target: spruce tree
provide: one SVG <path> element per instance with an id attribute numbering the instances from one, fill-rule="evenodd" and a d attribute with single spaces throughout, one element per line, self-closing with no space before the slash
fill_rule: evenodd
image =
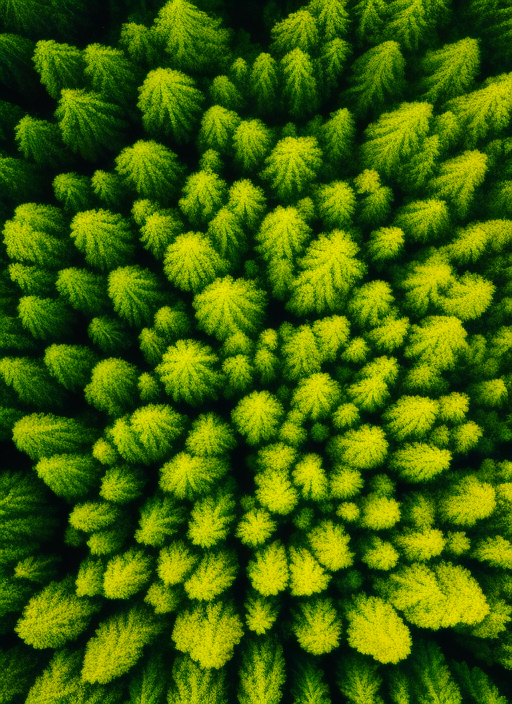
<path id="1" fill-rule="evenodd" d="M 163 145 L 152 140 L 139 140 L 133 145 L 122 150 L 116 160 L 116 169 L 130 187 L 134 188 L 140 197 L 166 202 L 176 191 L 179 180 L 183 173 L 183 168 L 174 152 Z"/>

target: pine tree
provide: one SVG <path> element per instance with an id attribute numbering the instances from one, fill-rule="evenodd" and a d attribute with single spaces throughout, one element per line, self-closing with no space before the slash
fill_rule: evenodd
<path id="1" fill-rule="evenodd" d="M 164 270 L 167 277 L 173 284 L 182 290 L 198 292 L 203 289 L 227 269 L 227 262 L 218 255 L 207 236 L 199 232 L 189 232 L 178 236 L 166 250 L 164 262 Z"/>
<path id="2" fill-rule="evenodd" d="M 104 353 L 111 354 L 125 350 L 130 347 L 131 343 L 127 327 L 117 318 L 106 316 L 100 316 L 92 319 L 88 327 L 88 335 L 92 342 L 100 348 Z"/>
<path id="3" fill-rule="evenodd" d="M 466 337 L 467 333 L 459 319 L 453 316 L 428 316 L 422 320 L 421 325 L 414 325 L 404 354 L 408 358 L 416 359 L 421 364 L 430 364 L 440 369 L 453 369 L 460 354 L 467 349 Z"/>
<path id="4" fill-rule="evenodd" d="M 62 140 L 61 133 L 58 126 L 45 120 L 39 120 L 29 116 L 26 116 L 17 123 L 15 130 L 16 140 L 18 143 L 18 149 L 23 155 L 25 159 L 32 159 L 37 165 L 46 165 L 55 168 L 65 162 L 67 157 L 65 148 Z"/>
<path id="5" fill-rule="evenodd" d="M 359 287 L 348 302 L 347 311 L 360 327 L 374 327 L 378 325 L 389 315 L 392 313 L 392 307 L 395 301 L 391 287 L 387 282 L 380 280 L 374 280 Z"/>
<path id="6" fill-rule="evenodd" d="M 325 122 L 322 126 L 319 137 L 324 156 L 326 160 L 338 169 L 343 166 L 343 162 L 349 158 L 352 152 L 355 133 L 355 123 L 354 118 L 347 108 L 343 108 L 338 110 L 330 115 L 330 119 Z"/>
<path id="7" fill-rule="evenodd" d="M 224 62 L 228 57 L 227 43 L 230 37 L 230 31 L 220 27 L 222 20 L 211 17 L 187 0 L 169 0 L 159 11 L 152 29 L 158 42 L 163 46 L 169 55 L 173 66 L 181 70 L 198 72 Z"/>
<path id="8" fill-rule="evenodd" d="M 105 100 L 116 104 L 125 105 L 133 100 L 136 95 L 136 87 L 138 80 L 138 76 L 134 67 L 126 58 L 122 50 L 95 43 L 87 46 L 84 50 L 83 55 L 85 62 L 84 74 L 90 82 L 92 89 L 98 93 Z"/>
<path id="9" fill-rule="evenodd" d="M 318 213 L 322 221 L 325 228 L 340 228 L 350 225 L 351 219 L 355 211 L 356 203 L 356 198 L 352 189 L 346 182 L 340 181 L 334 181 L 332 183 L 320 186 L 316 192 L 316 197 Z"/>
<path id="10" fill-rule="evenodd" d="M 34 203 L 24 203 L 15 209 L 13 218 L 5 222 L 3 233 L 3 239 L 8 257 L 16 261 L 25 262 L 47 268 L 57 268 L 67 263 L 72 251 L 64 236 L 65 230 L 65 224 L 62 213 L 59 209 L 54 206 L 41 205 Z"/>
<path id="11" fill-rule="evenodd" d="M 110 415 L 119 416 L 134 404 L 136 398 L 137 382 L 138 375 L 136 367 L 123 359 L 110 358 L 102 360 L 92 369 L 91 380 L 84 390 L 86 401 L 100 410 L 106 411 Z"/>
<path id="12" fill-rule="evenodd" d="M 154 34 L 151 29 L 142 24 L 138 24 L 135 22 L 122 23 L 119 41 L 120 45 L 127 53 L 132 61 L 140 65 L 147 66 L 157 65 L 162 62 L 161 52 L 157 46 Z"/>
<path id="13" fill-rule="evenodd" d="M 65 89 L 77 89 L 83 87 L 85 65 L 83 52 L 76 47 L 68 44 L 58 43 L 53 40 L 42 40 L 37 42 L 33 56 L 36 71 L 39 73 L 41 82 L 45 87 L 50 96 L 56 100 L 60 99 L 61 91 Z"/>
<path id="14" fill-rule="evenodd" d="M 445 296 L 440 299 L 439 305 L 443 313 L 451 316 L 455 316 L 464 322 L 478 318 L 488 309 L 492 302 L 493 296 L 496 292 L 496 288 L 493 283 L 477 274 L 467 272 L 457 280 L 453 281 Z"/>
<path id="15" fill-rule="evenodd" d="M 369 469 L 379 466 L 387 455 L 388 448 L 388 444 L 383 431 L 380 427 L 366 424 L 355 430 L 349 430 L 343 435 L 333 438 L 327 448 L 330 455 L 337 460 L 357 469 Z"/>
<path id="16" fill-rule="evenodd" d="M 283 77 L 283 94 L 290 114 L 295 118 L 299 118 L 316 110 L 319 104 L 319 98 L 313 63 L 308 53 L 297 47 L 285 55 L 280 62 L 281 70 Z"/>
<path id="17" fill-rule="evenodd" d="M 103 592 L 106 598 L 111 599 L 128 599 L 140 591 L 148 582 L 151 578 L 151 557 L 142 550 L 135 548 L 131 548 L 125 552 L 117 555 L 112 558 L 108 562 L 104 573 Z"/>
<path id="18" fill-rule="evenodd" d="M 229 110 L 238 110 L 244 106 L 244 100 L 242 95 L 234 84 L 227 75 L 221 75 L 215 77 L 212 82 L 209 89 L 209 94 L 212 102 L 221 106 Z"/>
<path id="19" fill-rule="evenodd" d="M 434 445 L 427 443 L 413 442 L 415 443 L 406 443 L 399 448 L 393 455 L 390 461 L 390 467 L 398 472 L 402 479 L 411 482 L 417 482 L 430 481 L 442 472 L 450 468 L 451 454 L 449 450 L 439 448 Z"/>
<path id="20" fill-rule="evenodd" d="M 391 112 L 382 113 L 377 120 L 368 127 L 365 132 L 366 140 L 362 146 L 362 156 L 367 168 L 376 169 L 386 175 L 390 176 L 402 165 L 404 160 L 412 156 L 420 150 L 422 141 L 428 133 L 433 110 L 432 105 L 426 102 L 414 102 L 410 103 L 401 103 L 397 109 Z"/>
<path id="21" fill-rule="evenodd" d="M 225 108 L 220 105 L 214 105 L 203 113 L 201 124 L 197 139 L 200 150 L 203 152 L 209 149 L 215 150 L 220 154 L 228 154 L 231 152 L 234 135 L 240 124 L 240 118 L 236 112 Z"/>
<path id="22" fill-rule="evenodd" d="M 154 313 L 164 301 L 164 296 L 160 282 L 155 274 L 148 269 L 143 269 L 135 264 L 135 266 L 121 267 L 110 272 L 108 279 L 108 294 L 112 301 L 114 311 L 132 326 L 140 328 L 143 324 L 147 324 L 152 320 Z"/>
<path id="23" fill-rule="evenodd" d="M 265 547 L 258 550 L 250 561 L 247 568 L 247 575 L 254 589 L 264 596 L 269 596 L 276 595 L 285 589 L 288 583 L 289 577 L 289 573 L 285 546 L 278 539 Z"/>
<path id="24" fill-rule="evenodd" d="M 191 552 L 182 540 L 173 540 L 170 545 L 161 549 L 159 553 L 157 570 L 159 576 L 163 581 L 167 585 L 173 586 L 185 581 L 198 560 L 198 556 Z"/>
<path id="25" fill-rule="evenodd" d="M 10 280 L 16 284 L 25 295 L 36 295 L 43 296 L 53 293 L 55 289 L 55 282 L 56 278 L 55 273 L 47 269 L 40 268 L 35 266 L 26 265 L 19 263 L 10 263 L 7 268 Z"/>
<path id="26" fill-rule="evenodd" d="M 53 181 L 53 188 L 56 199 L 62 203 L 65 210 L 70 211 L 75 213 L 92 208 L 94 204 L 93 200 L 94 198 L 92 188 L 91 179 L 86 176 L 81 176 L 74 172 L 58 174 Z"/>
<path id="27" fill-rule="evenodd" d="M 186 181 L 182 191 L 183 196 L 178 203 L 182 211 L 189 219 L 194 224 L 200 225 L 210 220 L 216 214 L 223 204 L 225 199 L 226 187 L 226 182 L 216 174 L 210 171 L 199 171 L 189 176 Z"/>
<path id="28" fill-rule="evenodd" d="M 347 12 L 345 0 L 311 0 L 305 8 L 314 16 L 322 40 L 328 42 L 340 37 L 348 31 L 350 20 L 349 13 Z"/>
<path id="29" fill-rule="evenodd" d="M 42 361 L 23 357 L 3 357 L 0 361 L 0 374 L 5 384 L 13 389 L 21 403 L 31 405 L 40 409 L 51 408 L 53 404 L 61 407 L 64 399 L 62 391 L 49 374 Z"/>
<path id="30" fill-rule="evenodd" d="M 124 182 L 118 174 L 101 170 L 96 170 L 91 178 L 91 184 L 94 194 L 108 207 L 116 209 L 123 209 L 127 202 L 128 198 L 128 190 Z"/>
<path id="31" fill-rule="evenodd" d="M 310 596 L 313 594 L 320 593 L 326 589 L 331 578 L 317 561 L 308 549 L 301 547 L 296 548 L 292 545 L 289 549 L 290 563 L 289 561 L 290 577 L 290 593 L 294 596 Z"/>
<path id="32" fill-rule="evenodd" d="M 290 206 L 286 207 L 278 206 L 266 215 L 256 235 L 256 239 L 259 244 L 258 248 L 264 258 L 268 260 L 279 258 L 292 259 L 303 252 L 305 245 L 310 238 L 312 230 L 302 218 L 296 207 Z"/>
<path id="33" fill-rule="evenodd" d="M 342 526 L 336 524 L 330 520 L 323 520 L 308 533 L 308 540 L 312 548 L 313 552 L 319 563 L 330 571 L 337 571 L 343 568 L 350 567 L 353 563 L 354 553 L 349 550 L 349 542 L 350 538 Z"/>
<path id="34" fill-rule="evenodd" d="M 405 275 L 398 285 L 406 291 L 405 302 L 417 315 L 424 316 L 431 308 L 435 309 L 439 306 L 444 294 L 454 281 L 453 270 L 451 266 L 444 261 L 433 258 L 422 263 L 413 262 L 404 270 Z"/>
<path id="35" fill-rule="evenodd" d="M 45 298 L 34 296 L 24 296 L 19 299 L 18 312 L 19 317 L 23 326 L 34 338 L 49 341 L 55 341 L 60 340 L 68 336 L 73 322 L 73 318 L 70 310 L 64 302 L 59 299 Z"/>
<path id="36" fill-rule="evenodd" d="M 253 119 L 251 120 L 244 120 L 240 122 L 233 135 L 233 144 L 235 161 L 246 171 L 251 171 L 260 166 L 262 162 L 269 152 L 272 144 L 272 132 L 260 119 Z"/>
<path id="37" fill-rule="evenodd" d="M 282 406 L 275 396 L 266 391 L 255 391 L 242 399 L 233 410 L 231 416 L 237 430 L 246 437 L 246 442 L 252 445 L 272 439 L 276 433 L 284 411 Z"/>
<path id="38" fill-rule="evenodd" d="M 426 242 L 438 239 L 440 235 L 445 233 L 450 224 L 450 216 L 446 201 L 430 199 L 431 200 L 421 200 L 408 203 L 397 210 L 393 223 L 397 227 L 413 239 L 417 241 Z"/>
<path id="39" fill-rule="evenodd" d="M 321 165 L 321 158 L 322 154 L 317 141 L 314 137 L 286 137 L 279 141 L 265 162 L 267 167 L 261 172 L 261 177 L 269 181 L 278 198 L 286 201 L 302 194 L 310 182 L 314 180 Z"/>
<path id="40" fill-rule="evenodd" d="M 216 552 L 210 551 L 205 554 L 189 578 L 184 585 L 185 592 L 189 598 L 201 601 L 211 601 L 217 598 L 221 594 L 231 587 L 236 577 L 238 570 L 238 564 L 235 552 L 226 550 L 220 550 Z"/>
<path id="41" fill-rule="evenodd" d="M 79 674 L 82 655 L 79 650 L 69 650 L 65 648 L 61 648 L 54 653 L 48 665 L 36 678 L 28 693 L 26 700 L 29 704 L 42 704 L 46 701 L 56 701 L 60 698 L 66 697 L 77 698 L 83 685 L 77 675 Z"/>
<path id="42" fill-rule="evenodd" d="M 252 640 L 245 644 L 242 657 L 242 663 L 239 674 L 238 701 L 242 704 L 279 704 L 282 697 L 282 689 L 286 680 L 284 652 L 279 640 L 266 636 L 264 640 Z"/>
<path id="43" fill-rule="evenodd" d="M 177 155 L 163 145 L 152 140 L 139 140 L 133 145 L 122 150 L 115 160 L 116 164 L 116 170 L 124 179 L 127 184 L 136 191 L 140 198 L 148 198 L 165 203 L 175 194 L 184 171 L 183 166 L 179 163 Z"/>
<path id="44" fill-rule="evenodd" d="M 357 116 L 365 116 L 370 109 L 375 113 L 384 106 L 387 100 L 400 98 L 405 88 L 405 61 L 400 50 L 399 44 L 395 41 L 387 41 L 371 48 L 354 61 L 351 68 L 352 73 L 349 79 L 351 86 L 344 95 L 353 103 Z"/>
<path id="45" fill-rule="evenodd" d="M 167 393 L 176 401 L 183 400 L 192 405 L 197 405 L 201 403 L 207 398 L 215 398 L 222 382 L 222 375 L 216 368 L 218 364 L 218 357 L 209 346 L 194 340 L 178 340 L 175 345 L 169 347 L 163 357 L 162 362 L 156 369 L 165 387 Z"/>
<path id="46" fill-rule="evenodd" d="M 232 429 L 229 424 L 223 421 L 221 417 L 215 413 L 207 413 L 199 415 L 193 422 L 186 439 L 186 446 L 189 452 L 195 455 L 211 457 L 212 456 L 221 456 L 233 449 L 236 445 L 235 437 Z"/>
<path id="47" fill-rule="evenodd" d="M 387 6 L 385 0 L 359 0 L 358 4 L 354 8 L 354 14 L 359 17 L 359 20 L 356 32 L 360 40 L 365 40 L 376 45 L 382 38 L 382 31 L 386 14 Z"/>
<path id="48" fill-rule="evenodd" d="M 128 221 L 122 216 L 103 209 L 79 212 L 72 220 L 70 235 L 79 251 L 83 253 L 88 264 L 103 269 L 111 269 L 128 263 L 132 257 L 134 252 L 133 236 Z"/>
<path id="49" fill-rule="evenodd" d="M 151 643 L 157 635 L 161 632 L 162 626 L 161 622 L 155 618 L 149 610 L 142 606 L 136 605 L 127 610 L 119 611 L 100 624 L 95 635 L 87 643 L 81 676 L 84 682 L 105 684 L 129 671 L 142 656 L 144 647 Z"/>
<path id="50" fill-rule="evenodd" d="M 339 81 L 351 52 L 351 45 L 346 41 L 340 38 L 336 38 L 324 44 L 320 58 L 320 64 L 322 72 L 323 88 L 324 95 L 329 96 L 331 91 L 336 89 Z"/>
<path id="51" fill-rule="evenodd" d="M 342 304 L 351 286 L 359 280 L 365 273 L 366 265 L 356 259 L 359 248 L 347 233 L 341 230 L 334 230 L 329 235 L 321 234 L 317 239 L 312 241 L 299 263 L 302 270 L 294 280 L 292 286 L 292 294 L 286 308 L 297 315 L 303 315 L 314 312 L 319 314 L 338 310 Z"/>
<path id="52" fill-rule="evenodd" d="M 97 605 L 84 598 L 77 597 L 74 593 L 74 581 L 71 575 L 60 582 L 52 582 L 30 600 L 26 606 L 20 619 L 15 628 L 16 632 L 23 641 L 35 648 L 58 648 L 68 641 L 76 639 L 88 626 L 92 616 L 98 609 Z"/>
<path id="53" fill-rule="evenodd" d="M 278 65 L 275 59 L 268 53 L 262 52 L 255 59 L 252 67 L 249 79 L 249 90 L 256 104 L 256 109 L 259 114 L 266 114 L 272 112 L 277 106 L 279 101 L 278 97 L 279 81 Z"/>
<path id="54" fill-rule="evenodd" d="M 139 99 L 137 105 L 143 115 L 142 119 L 144 127 L 148 133 L 157 135 L 161 133 L 173 137 L 177 142 L 187 141 L 198 120 L 200 114 L 204 96 L 196 87 L 195 81 L 190 77 L 182 72 L 166 68 L 158 68 L 148 73 L 142 85 L 139 89 Z"/>
<path id="55" fill-rule="evenodd" d="M 104 149 L 115 150 L 119 149 L 121 137 L 125 130 L 126 124 L 122 117 L 122 111 L 118 106 L 103 99 L 100 94 L 82 89 L 75 90 L 63 88 L 55 115 L 58 120 L 64 143 L 74 152 L 79 154 L 88 161 L 96 161 Z"/>
<path id="56" fill-rule="evenodd" d="M 284 54 L 298 48 L 308 53 L 315 49 L 319 40 L 318 31 L 315 19 L 308 9 L 302 9 L 296 12 L 291 13 L 284 19 L 274 25 L 271 30 L 271 35 L 273 42 L 271 49 L 279 54 Z"/>
<path id="57" fill-rule="evenodd" d="M 424 437 L 432 427 L 436 420 L 438 406 L 437 402 L 427 397 L 415 396 L 402 396 L 386 410 L 384 417 L 386 421 L 386 429 L 396 440 L 401 441 L 410 437 L 419 438 Z"/>
<path id="58" fill-rule="evenodd" d="M 220 458 L 197 457 L 181 451 L 161 468 L 160 488 L 174 494 L 177 499 L 193 499 L 208 492 L 214 484 L 228 472 L 228 466 L 225 460 Z"/>
<path id="59" fill-rule="evenodd" d="M 420 43 L 426 40 L 428 31 L 431 25 L 427 4 L 424 0 L 392 0 L 387 10 L 389 18 L 385 27 L 385 33 L 388 37 L 401 43 L 409 50 L 417 50 Z"/>
<path id="60" fill-rule="evenodd" d="M 347 629 L 348 643 L 352 648 L 365 655 L 370 655 L 379 662 L 396 664 L 407 657 L 411 651 L 412 639 L 408 628 L 392 606 L 378 597 L 359 594 L 354 600 L 352 605 L 348 607 L 346 616 L 349 624 Z"/>
<path id="61" fill-rule="evenodd" d="M 64 454 L 41 458 L 34 468 L 35 472 L 56 495 L 71 501 L 85 498 L 92 489 L 96 488 L 99 482 L 99 474 L 102 468 L 91 455 Z"/>
<path id="62" fill-rule="evenodd" d="M 480 63 L 479 40 L 468 37 L 453 43 L 444 45 L 441 49 L 427 51 L 421 62 L 422 71 L 426 74 L 421 83 L 422 88 L 424 92 L 422 96 L 425 100 L 433 103 L 443 100 L 448 100 L 464 93 L 471 87 L 479 70 Z"/>
<path id="63" fill-rule="evenodd" d="M 86 269 L 69 268 L 60 270 L 55 285 L 56 289 L 69 305 L 87 315 L 102 314 L 108 307 L 107 281 L 103 275 L 96 274 Z"/>
<path id="64" fill-rule="evenodd" d="M 429 182 L 428 186 L 436 198 L 447 198 L 461 218 L 467 217 L 476 189 L 483 183 L 488 167 L 488 158 L 483 152 L 475 151 L 465 151 L 460 155 L 440 163 L 439 174 Z"/>
<path id="65" fill-rule="evenodd" d="M 377 171 L 366 169 L 353 180 L 356 187 L 356 192 L 360 195 L 366 194 L 364 198 L 360 201 L 359 207 L 358 220 L 363 225 L 377 226 L 387 220 L 391 211 L 391 204 L 394 199 L 393 190 L 389 187 L 380 185 L 380 177 Z"/>
<path id="66" fill-rule="evenodd" d="M 175 237 L 181 233 L 183 229 L 183 223 L 177 210 L 171 209 L 157 210 L 145 218 L 143 223 L 140 228 L 140 240 L 144 247 L 152 253 L 154 257 L 160 260 L 163 258 L 168 246 L 174 241 Z"/>
<path id="67" fill-rule="evenodd" d="M 174 660 L 172 670 L 172 684 L 168 692 L 168 704 L 199 704 L 207 700 L 213 704 L 223 704 L 226 700 L 225 668 L 218 670 L 210 669 L 203 669 L 187 655 L 178 654 Z M 162 674 L 158 673 L 159 679 Z"/>
<path id="68" fill-rule="evenodd" d="M 460 96 L 448 102 L 446 107 L 455 114 L 463 130 L 465 146 L 470 149 L 474 148 L 480 140 L 488 136 L 489 132 L 494 135 L 504 130 L 510 122 L 512 106 L 509 99 L 512 74 L 503 74 L 485 82 L 483 88 Z"/>
<path id="69" fill-rule="evenodd" d="M 441 520 L 446 521 L 454 525 L 464 527 L 472 527 L 479 521 L 488 517 L 493 513 L 496 507 L 496 496 L 495 491 L 491 484 L 479 481 L 477 477 L 468 475 L 451 486 L 443 495 L 439 504 L 439 513 Z"/>
<path id="70" fill-rule="evenodd" d="M 145 478 L 142 472 L 139 468 L 124 464 L 120 464 L 108 469 L 101 479 L 101 486 L 99 494 L 103 499 L 115 503 L 124 504 L 133 501 L 141 496 L 146 482 Z M 95 457 L 101 462 L 96 453 Z"/>
<path id="71" fill-rule="evenodd" d="M 464 693 L 470 696 L 478 704 L 483 704 L 486 700 L 492 704 L 506 704 L 506 698 L 500 695 L 498 689 L 492 682 L 489 676 L 480 668 L 475 666 L 470 669 L 466 662 L 460 663 L 455 661 L 451 661 L 450 665 L 457 681 Z"/>
<path id="72" fill-rule="evenodd" d="M 186 653 L 204 669 L 220 669 L 233 657 L 234 649 L 243 637 L 243 629 L 241 620 L 230 601 L 220 601 L 213 604 L 199 605 L 181 612 L 177 615 L 172 634 L 172 638 L 178 650 Z"/>
<path id="73" fill-rule="evenodd" d="M 299 381 L 292 396 L 292 406 L 297 406 L 300 411 L 305 417 L 315 421 L 327 417 L 330 413 L 333 407 L 339 403 L 341 399 L 341 386 L 326 373 L 316 373 Z"/>
<path id="74" fill-rule="evenodd" d="M 302 649 L 313 655 L 321 655 L 330 652 L 338 647 L 342 628 L 340 619 L 331 598 L 314 597 L 313 599 L 300 603 L 296 612 L 292 628 Z"/>
<path id="75" fill-rule="evenodd" d="M 474 548 L 470 555 L 481 562 L 487 563 L 492 568 L 510 569 L 512 562 L 512 543 L 508 540 L 499 535 L 491 536 L 478 540 Z"/>
<path id="76" fill-rule="evenodd" d="M 146 500 L 141 509 L 140 513 L 139 528 L 135 533 L 135 539 L 140 543 L 144 545 L 150 545 L 154 547 L 161 547 L 168 537 L 176 533 L 180 524 L 184 520 L 184 515 L 182 510 L 176 507 L 176 504 L 172 497 L 155 495 Z"/>
<path id="77" fill-rule="evenodd" d="M 412 689 L 419 703 L 424 704 L 428 701 L 434 704 L 461 704 L 462 700 L 459 688 L 452 677 L 441 649 L 437 644 L 431 641 L 421 640 L 415 647 L 413 658 L 411 662 L 413 674 L 411 678 Z"/>

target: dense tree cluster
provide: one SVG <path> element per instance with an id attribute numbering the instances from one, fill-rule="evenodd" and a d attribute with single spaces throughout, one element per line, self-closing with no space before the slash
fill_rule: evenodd
<path id="1" fill-rule="evenodd" d="M 0 704 L 285 704 L 505 704 L 512 699 L 512 352 L 512 8 L 505 0 L 275 0 L 263 3 L 242 3 L 214 0 L 0 0 L 0 453 L 0 591 Z"/>

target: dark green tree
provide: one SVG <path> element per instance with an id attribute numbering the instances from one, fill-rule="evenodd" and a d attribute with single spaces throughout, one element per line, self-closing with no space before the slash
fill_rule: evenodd
<path id="1" fill-rule="evenodd" d="M 36 164 L 55 168 L 68 160 L 65 147 L 63 143 L 61 133 L 58 126 L 45 120 L 41 120 L 28 116 L 24 116 L 16 126 L 15 133 L 19 151 L 23 154 L 24 158 L 33 160 Z"/>
<path id="2" fill-rule="evenodd" d="M 283 94 L 290 114 L 296 119 L 315 111 L 318 107 L 319 101 L 317 85 L 312 61 L 307 52 L 298 47 L 285 55 L 280 63 L 283 79 Z"/>
<path id="3" fill-rule="evenodd" d="M 76 89 L 82 87 L 84 79 L 83 74 L 85 67 L 83 52 L 76 47 L 68 44 L 58 43 L 53 40 L 40 40 L 36 45 L 33 57 L 36 70 L 39 74 L 41 82 L 45 87 L 51 97 L 58 100 L 63 89 Z"/>
<path id="4" fill-rule="evenodd" d="M 124 105 L 132 101 L 136 95 L 136 88 L 138 80 L 138 73 L 135 68 L 125 56 L 122 50 L 95 43 L 87 46 L 83 52 L 85 64 L 84 74 L 88 79 L 93 90 L 97 92 L 104 100 L 114 103 Z"/>
<path id="5" fill-rule="evenodd" d="M 103 209 L 78 212 L 71 222 L 71 230 L 70 235 L 79 251 L 83 253 L 88 264 L 104 270 L 113 268 L 128 263 L 134 254 L 134 243 L 129 221 L 122 216 Z"/>
<path id="6" fill-rule="evenodd" d="M 479 71 L 480 63 L 479 40 L 467 37 L 454 43 L 445 45 L 440 49 L 433 51 L 427 51 L 421 63 L 422 70 L 426 75 L 422 80 L 423 98 L 428 101 L 435 102 L 452 98 L 464 93 L 473 85 L 475 78 Z"/>

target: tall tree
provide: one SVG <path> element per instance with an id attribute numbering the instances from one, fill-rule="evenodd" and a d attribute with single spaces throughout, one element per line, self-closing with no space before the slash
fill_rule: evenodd
<path id="1" fill-rule="evenodd" d="M 437 199 L 447 198 L 453 205 L 458 215 L 462 218 L 468 214 L 476 189 L 483 183 L 488 167 L 488 159 L 487 155 L 477 150 L 465 151 L 461 154 L 440 163 L 438 175 L 428 182 L 428 187 Z"/>
<path id="2" fill-rule="evenodd" d="M 45 120 L 41 120 L 28 116 L 24 116 L 16 126 L 15 131 L 15 137 L 18 144 L 18 148 L 22 153 L 25 159 L 32 159 L 37 165 L 44 165 L 54 168 L 61 165 L 70 159 L 63 143 L 61 132 L 58 126 Z"/>
<path id="3" fill-rule="evenodd" d="M 83 87 L 85 65 L 83 52 L 76 47 L 71 45 L 57 42 L 53 40 L 42 40 L 36 43 L 33 59 L 36 70 L 40 75 L 41 82 L 51 97 L 58 100 L 63 89 L 77 89 Z"/>
<path id="4" fill-rule="evenodd" d="M 103 209 L 79 212 L 71 222 L 71 230 L 70 235 L 79 251 L 83 253 L 88 264 L 103 269 L 111 269 L 117 266 L 125 264 L 132 258 L 134 251 L 133 237 L 127 220 L 122 216 Z"/>
<path id="5" fill-rule="evenodd" d="M 422 97 L 426 100 L 434 103 L 441 100 L 448 100 L 464 93 L 472 86 L 480 67 L 480 61 L 479 40 L 467 37 L 454 43 L 445 45 L 440 49 L 427 51 L 421 62 L 421 68 L 425 75 L 420 83 L 423 91 Z"/>
<path id="6" fill-rule="evenodd" d="M 136 88 L 138 81 L 138 71 L 125 56 L 122 50 L 95 43 L 87 46 L 83 52 L 85 63 L 84 75 L 89 79 L 92 89 L 98 93 L 104 100 L 122 105 L 128 105 L 136 96 Z"/>
<path id="7" fill-rule="evenodd" d="M 241 704 L 279 704 L 282 697 L 282 689 L 286 681 L 285 662 L 283 648 L 277 639 L 267 636 L 263 641 L 249 641 L 245 646 L 242 658 L 242 665 L 239 672 L 239 684 L 238 699 Z"/>
<path id="8" fill-rule="evenodd" d="M 265 162 L 267 167 L 260 173 L 262 177 L 269 181 L 278 198 L 286 201 L 302 194 L 310 183 L 314 180 L 322 162 L 322 152 L 318 145 L 317 139 L 313 137 L 286 137 L 279 141 Z"/>
<path id="9" fill-rule="evenodd" d="M 317 109 L 319 102 L 318 92 L 313 63 L 308 53 L 297 47 L 285 55 L 280 62 L 283 78 L 284 87 L 283 92 L 289 112 L 293 117 L 298 118 L 311 113 Z"/>
<path id="10" fill-rule="evenodd" d="M 317 24 L 315 19 L 307 8 L 290 14 L 284 19 L 276 23 L 271 30 L 271 36 L 273 40 L 270 48 L 279 54 L 284 54 L 292 51 L 298 48 L 304 52 L 309 53 L 316 48 L 319 38 Z"/>
<path id="11" fill-rule="evenodd" d="M 166 202 L 175 194 L 184 170 L 175 153 L 163 145 L 152 140 L 138 140 L 135 144 L 122 150 L 115 160 L 116 164 L 116 170 L 124 179 L 129 186 L 135 189 L 140 197 Z"/>
<path id="12" fill-rule="evenodd" d="M 252 67 L 249 79 L 249 86 L 250 92 L 255 101 L 258 113 L 265 114 L 272 112 L 277 106 L 279 102 L 278 94 L 279 80 L 278 64 L 274 58 L 268 53 L 262 52 L 255 59 Z"/>

